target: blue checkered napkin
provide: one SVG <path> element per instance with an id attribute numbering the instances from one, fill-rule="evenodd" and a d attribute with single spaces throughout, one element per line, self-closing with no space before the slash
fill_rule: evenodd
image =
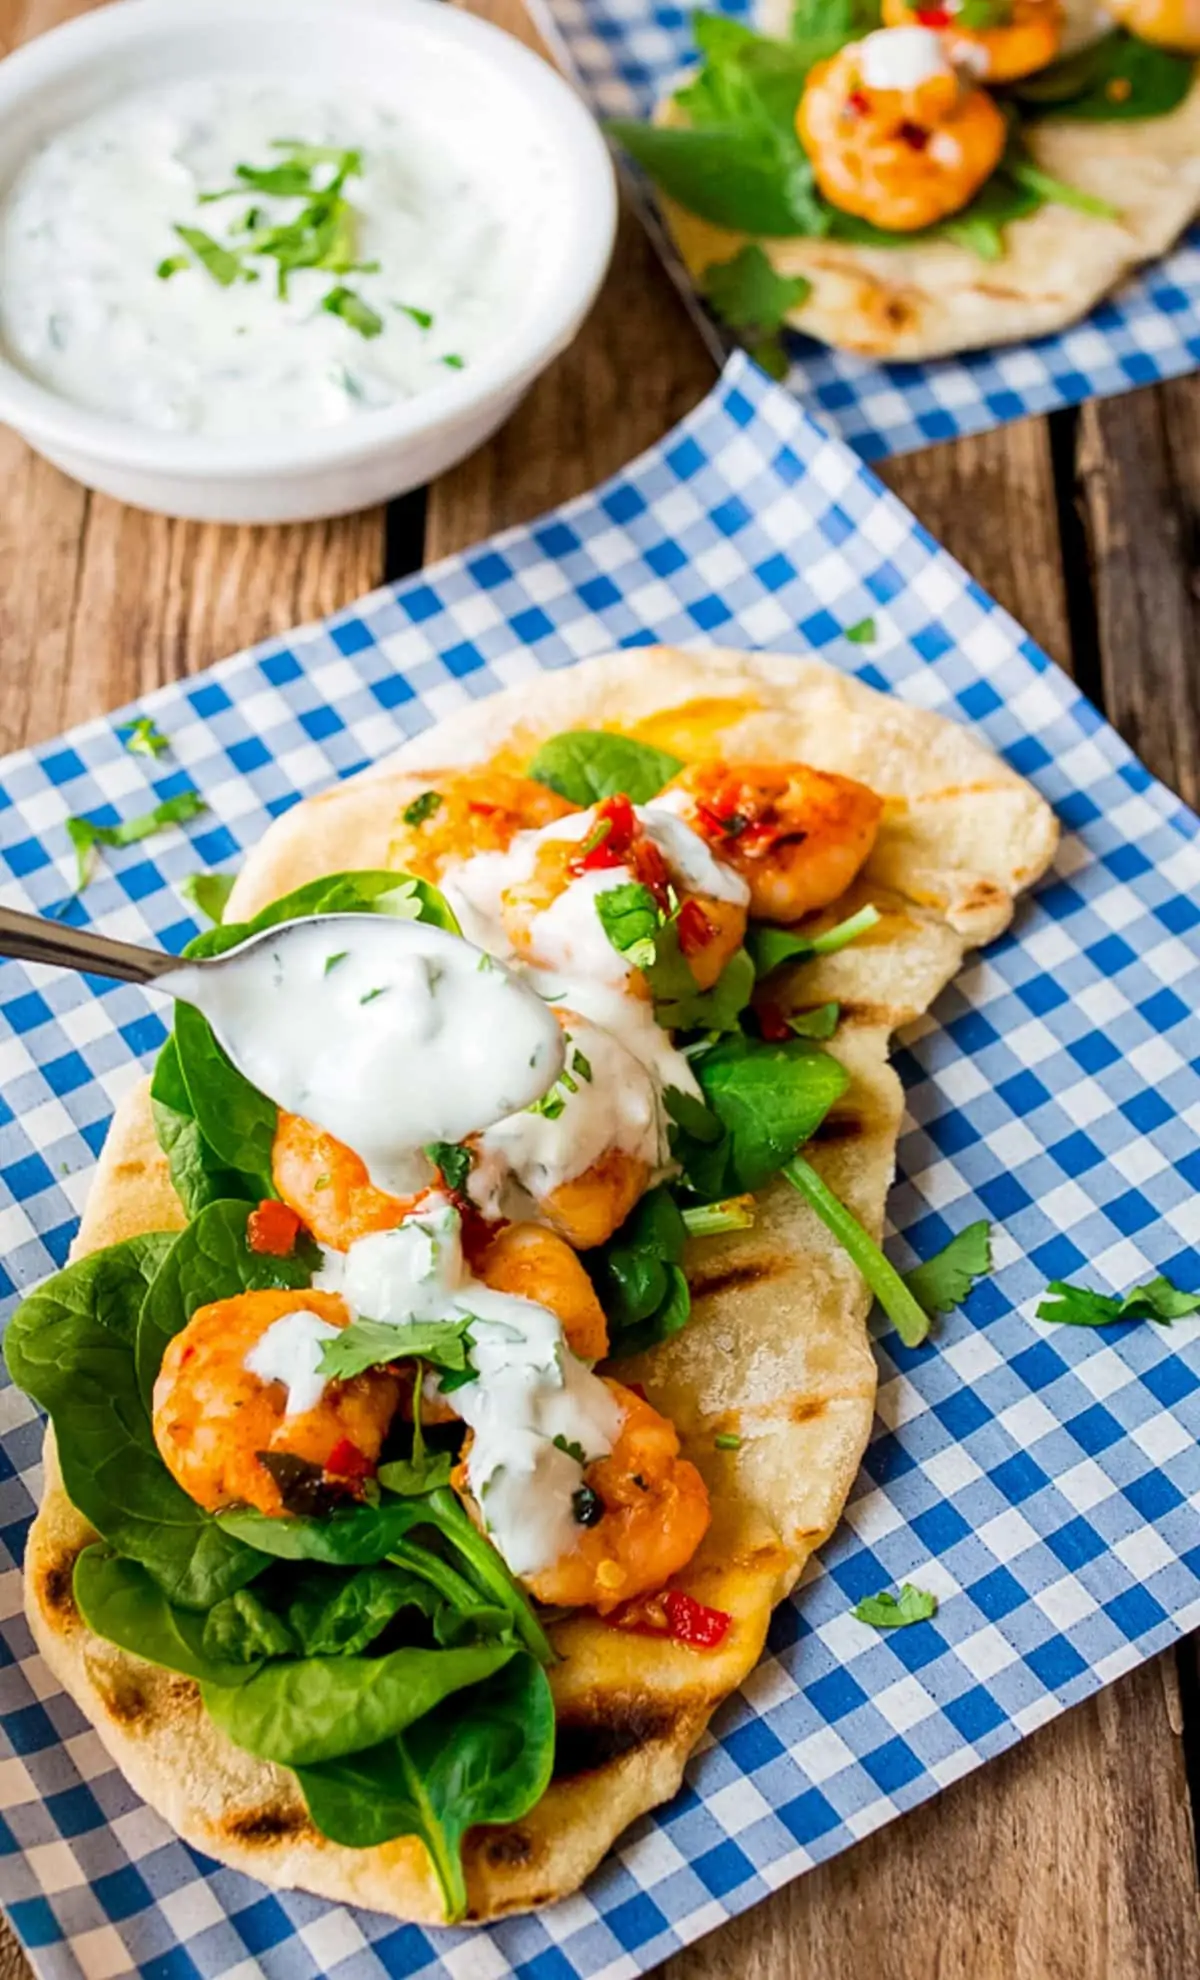
<path id="1" fill-rule="evenodd" d="M 191 781 L 211 806 L 195 827 L 112 855 L 84 906 L 111 933 L 180 946 L 193 931 L 177 882 L 201 862 L 234 861 L 280 810 L 459 704 L 622 642 L 725 643 L 812 652 L 911 702 L 974 724 L 1056 804 L 1066 831 L 1055 871 L 1009 936 L 972 964 L 898 1052 L 909 1101 L 891 1210 L 902 1264 L 980 1215 L 999 1220 L 998 1273 L 917 1353 L 883 1332 L 878 1430 L 840 1532 L 774 1622 L 764 1663 L 718 1717 L 677 1802 L 638 1826 L 585 1892 L 547 1913 L 475 1934 L 429 1932 L 261 1887 L 202 1859 L 139 1804 L 31 1649 L 16 1569 L 37 1491 L 40 1424 L 15 1391 L 0 1392 L 3 1420 L 0 1896 L 44 1971 L 57 1975 L 223 1976 L 584 1980 L 633 1975 L 958 1777 L 1200 1621 L 1200 1324 L 1048 1329 L 1030 1317 L 1047 1278 L 1077 1274 L 1121 1290 L 1158 1267 L 1196 1285 L 1200 1207 L 1200 860 L 1196 820 L 1151 779 L 1069 683 L 853 457 L 738 356 L 708 400 L 656 449 L 594 495 L 144 703 L 174 745 L 157 765 L 126 755 L 107 721 L 0 765 L 0 849 L 7 901 L 58 910 L 72 882 L 64 817 L 83 810 L 115 819 Z M 112 1103 L 163 1038 L 161 1015 L 139 991 L 6 965 L 0 970 L 0 1227 L 9 1290 L 61 1264 Z M 941 1596 L 937 1620 L 882 1637 L 851 1617 L 857 1599 L 907 1578 Z M 839 634 L 870 615 L 878 638 L 866 648 Z"/>
<path id="2" fill-rule="evenodd" d="M 1056 335 L 924 364 L 879 364 L 831 349 L 789 331 L 789 389 L 865 458 L 874 460 L 1004 423 L 1190 372 L 1200 366 L 1200 233 L 1197 227 L 1174 252 L 1150 267 L 1075 326 Z M 645 117 L 674 76 L 694 57 L 690 7 L 645 0 L 531 0 L 598 117 Z M 654 230 L 657 243 L 685 290 L 691 281 L 661 230 Z M 750 0 L 723 0 L 714 10 L 748 21 L 755 10 Z"/>

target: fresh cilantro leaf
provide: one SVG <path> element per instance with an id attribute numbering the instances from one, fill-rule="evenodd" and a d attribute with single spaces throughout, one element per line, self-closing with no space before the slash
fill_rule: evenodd
<path id="1" fill-rule="evenodd" d="M 432 313 L 414 306 L 402 303 L 397 303 L 393 305 L 400 313 L 407 315 L 420 329 L 427 330 L 433 327 L 435 319 Z"/>
<path id="2" fill-rule="evenodd" d="M 410 1497 L 421 1496 L 449 1485 L 454 1459 L 450 1452 L 424 1453 L 420 1462 L 415 1458 L 393 1460 L 380 1467 L 377 1475 L 379 1484 L 386 1490 L 401 1496 Z"/>
<path id="3" fill-rule="evenodd" d="M 467 1351 L 471 1344 L 469 1331 L 474 1316 L 464 1315 L 453 1321 L 412 1322 L 400 1326 L 360 1317 L 337 1334 L 336 1338 L 323 1342 L 320 1373 L 343 1381 L 374 1367 L 402 1360 L 420 1358 L 439 1368 L 460 1373 L 468 1368 Z"/>
<path id="4" fill-rule="evenodd" d="M 444 354 L 440 361 L 446 367 L 456 370 L 464 369 L 466 361 L 460 354 Z"/>
<path id="5" fill-rule="evenodd" d="M 124 747 L 131 754 L 148 756 L 154 758 L 170 748 L 169 738 L 160 732 L 151 717 L 143 716 L 122 727 L 120 731 Z"/>
<path id="6" fill-rule="evenodd" d="M 871 644 L 877 639 L 877 627 L 874 617 L 866 617 L 845 629 L 844 636 L 849 642 L 856 644 Z"/>
<path id="7" fill-rule="evenodd" d="M 386 993 L 387 985 L 374 987 L 358 999 L 360 1005 L 367 1005 Z"/>
<path id="8" fill-rule="evenodd" d="M 1004 169 L 1015 183 L 1038 196 L 1040 200 L 1094 217 L 1114 221 L 1120 219 L 1120 209 L 1109 202 L 1073 186 L 1042 169 L 1029 159 L 1018 155 L 1009 155 Z"/>
<path id="9" fill-rule="evenodd" d="M 167 280 L 176 274 L 190 269 L 192 265 L 191 258 L 187 255 L 178 253 L 162 259 L 157 265 L 156 274 L 159 280 Z"/>
<path id="10" fill-rule="evenodd" d="M 632 881 L 621 884 L 598 895 L 595 904 L 597 913 L 611 946 L 628 961 L 631 967 L 646 970 L 656 961 L 657 939 L 664 922 L 664 917 L 648 887 L 640 882 Z"/>
<path id="11" fill-rule="evenodd" d="M 763 978 L 786 962 L 799 961 L 815 956 L 835 954 L 877 924 L 881 917 L 874 905 L 867 905 L 834 927 L 816 935 L 808 935 L 767 923 L 752 923 L 747 930 L 746 946 L 753 960 L 758 977 Z"/>
<path id="12" fill-rule="evenodd" d="M 347 958 L 349 951 L 341 951 L 332 953 L 326 957 L 323 970 L 323 975 L 327 975 Z"/>
<path id="13" fill-rule="evenodd" d="M 77 855 L 77 888 L 80 892 L 87 886 L 92 872 L 92 852 L 96 846 L 123 847 L 138 842 L 172 825 L 185 823 L 207 809 L 206 803 L 196 790 L 186 790 L 162 801 L 147 812 L 113 826 L 101 824 L 85 817 L 71 817 L 66 822 L 66 830 Z"/>
<path id="14" fill-rule="evenodd" d="M 903 1275 L 904 1283 L 926 1313 L 948 1313 L 962 1304 L 978 1278 L 992 1270 L 990 1226 L 987 1220 L 980 1220 L 966 1227 L 949 1240 L 941 1251 Z"/>
<path id="15" fill-rule="evenodd" d="M 403 822 L 410 827 L 419 827 L 438 811 L 444 800 L 440 793 L 431 789 L 422 793 L 404 808 L 402 815 Z"/>
<path id="16" fill-rule="evenodd" d="M 936 1596 L 905 1582 L 902 1587 L 898 1599 L 887 1591 L 863 1598 L 852 1611 L 855 1619 L 878 1629 L 888 1629 L 906 1626 L 930 1619 L 937 1613 L 938 1603 Z"/>
<path id="17" fill-rule="evenodd" d="M 438 1167 L 447 1186 L 452 1192 L 460 1194 L 465 1191 L 472 1164 L 471 1151 L 460 1144 L 452 1142 L 435 1142 L 426 1145 L 423 1152 Z"/>
<path id="18" fill-rule="evenodd" d="M 186 876 L 180 883 L 180 891 L 187 900 L 214 925 L 221 924 L 235 881 L 235 875 L 217 872 L 196 872 Z"/>
<path id="19" fill-rule="evenodd" d="M 812 284 L 805 276 L 779 276 L 761 246 L 747 243 L 729 262 L 710 264 L 704 271 L 700 287 L 717 316 L 748 339 L 754 357 L 772 377 L 786 375 L 787 357 L 779 334 L 791 311 L 803 304 L 811 293 Z"/>
<path id="20" fill-rule="evenodd" d="M 354 291 L 342 285 L 337 285 L 324 296 L 321 306 L 323 310 L 338 317 L 364 338 L 370 339 L 380 335 L 384 327 L 383 318 Z"/>
<path id="21" fill-rule="evenodd" d="M 738 1031 L 740 1015 L 750 1002 L 755 982 L 754 965 L 745 948 L 739 948 L 724 967 L 716 983 L 708 991 L 700 991 L 692 980 L 687 986 L 674 984 L 675 970 L 670 971 L 672 981 L 666 982 L 667 971 L 651 971 L 651 985 L 655 995 L 655 1015 L 660 1024 L 671 1030 L 709 1030 L 718 1035 Z M 666 932 L 674 937 L 674 928 Z"/>
<path id="22" fill-rule="evenodd" d="M 265 195 L 279 197 L 307 197 L 313 192 L 312 167 L 294 157 L 275 166 L 263 168 L 240 164 L 235 167 L 235 176 L 240 182 L 240 189 L 247 188 Z"/>
<path id="23" fill-rule="evenodd" d="M 239 255 L 223 246 L 210 235 L 193 227 L 176 224 L 174 230 L 206 272 L 222 287 L 230 287 L 240 280 L 255 279 L 252 272 L 245 269 Z"/>
<path id="24" fill-rule="evenodd" d="M 1036 1309 L 1037 1317 L 1045 1322 L 1086 1326 L 1105 1326 L 1121 1321 L 1151 1320 L 1163 1326 L 1200 1310 L 1200 1294 L 1187 1293 L 1177 1288 L 1162 1274 L 1120 1297 L 1058 1281 L 1049 1282 L 1047 1293 Z"/>
<path id="25" fill-rule="evenodd" d="M 583 1447 L 579 1442 L 567 1439 L 564 1435 L 558 1434 L 552 1440 L 553 1446 L 570 1457 L 581 1466 L 585 1465 L 587 1461 Z"/>

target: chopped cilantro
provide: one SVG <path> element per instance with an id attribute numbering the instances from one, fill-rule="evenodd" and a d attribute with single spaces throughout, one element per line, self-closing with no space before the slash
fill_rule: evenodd
<path id="1" fill-rule="evenodd" d="M 439 1170 L 447 1186 L 453 1193 L 460 1194 L 465 1191 L 472 1163 L 471 1151 L 460 1144 L 452 1142 L 435 1142 L 426 1145 L 423 1151 Z"/>
<path id="2" fill-rule="evenodd" d="M 571 1063 L 571 1070 L 588 1083 L 592 1082 L 594 1076 L 591 1064 L 581 1050 L 574 1048 Z"/>
<path id="3" fill-rule="evenodd" d="M 378 336 L 384 328 L 383 318 L 354 291 L 341 284 L 328 291 L 321 304 L 323 310 L 338 317 L 361 336 L 368 339 Z"/>
<path id="4" fill-rule="evenodd" d="M 441 361 L 444 366 L 457 370 L 465 368 L 465 359 L 459 354 L 447 354 L 442 356 Z"/>
<path id="5" fill-rule="evenodd" d="M 976 1280 L 992 1270 L 990 1226 L 987 1220 L 978 1220 L 960 1231 L 936 1254 L 903 1275 L 905 1285 L 928 1314 L 948 1313 L 960 1306 L 971 1290 Z"/>
<path id="6" fill-rule="evenodd" d="M 315 1191 L 324 1191 L 331 1187 L 332 1181 L 332 1175 L 328 1172 L 324 1172 L 316 1178 L 313 1186 Z"/>
<path id="7" fill-rule="evenodd" d="M 554 1437 L 552 1441 L 554 1447 L 570 1457 L 581 1466 L 585 1465 L 587 1461 L 582 1445 L 578 1441 L 568 1440 L 564 1435 L 560 1434 Z"/>
<path id="8" fill-rule="evenodd" d="M 718 1433 L 714 1438 L 714 1448 L 721 1451 L 735 1451 L 740 1449 L 742 1441 L 741 1436 L 734 1433 Z"/>
<path id="9" fill-rule="evenodd" d="M 392 306 L 410 318 L 420 329 L 427 330 L 432 328 L 435 320 L 432 313 L 408 304 L 396 303 Z"/>
<path id="10" fill-rule="evenodd" d="M 410 827 L 419 827 L 436 813 L 444 801 L 442 795 L 436 791 L 431 789 L 424 792 L 406 806 L 402 814 L 403 822 Z"/>
<path id="11" fill-rule="evenodd" d="M 1121 1321 L 1149 1320 L 1164 1326 L 1200 1310 L 1200 1294 L 1185 1292 L 1177 1288 L 1164 1275 L 1158 1275 L 1120 1297 L 1058 1281 L 1050 1282 L 1047 1288 L 1048 1297 L 1042 1299 L 1036 1310 L 1038 1318 L 1046 1322 L 1086 1326 L 1105 1326 Z"/>
<path id="12" fill-rule="evenodd" d="M 327 976 L 333 969 L 346 959 L 349 951 L 340 951 L 328 955 L 325 960 L 323 974 Z"/>
<path id="13" fill-rule="evenodd" d="M 867 617 L 844 629 L 844 637 L 850 642 L 856 644 L 869 644 L 875 642 L 878 636 L 876 622 L 873 617 Z"/>
<path id="14" fill-rule="evenodd" d="M 253 272 L 243 268 L 239 255 L 223 246 L 210 235 L 199 229 L 177 224 L 174 230 L 206 272 L 222 287 L 231 287 L 239 280 L 257 279 Z"/>
<path id="15" fill-rule="evenodd" d="M 221 924 L 235 881 L 234 875 L 217 872 L 196 872 L 186 876 L 180 883 L 180 892 L 202 914 L 215 925 Z"/>
<path id="16" fill-rule="evenodd" d="M 387 986 L 377 986 L 361 996 L 359 1000 L 360 1006 L 365 1005 L 375 1000 L 386 992 Z"/>
<path id="17" fill-rule="evenodd" d="M 155 757 L 170 748 L 169 738 L 160 732 L 151 717 L 143 716 L 123 726 L 120 731 L 124 747 L 131 754 Z"/>
<path id="18" fill-rule="evenodd" d="M 937 1613 L 938 1603 L 936 1596 L 905 1582 L 902 1587 L 898 1599 L 887 1591 L 863 1598 L 852 1611 L 855 1619 L 878 1629 L 888 1629 L 906 1626 L 930 1619 Z"/>
<path id="19" fill-rule="evenodd" d="M 207 809 L 206 801 L 194 790 L 186 790 L 162 801 L 147 812 L 113 826 L 101 824 L 85 817 L 71 817 L 66 822 L 67 832 L 77 856 L 77 890 L 81 892 L 91 879 L 93 849 L 98 846 L 121 847 L 136 843 L 169 826 L 185 823 Z"/>
<path id="20" fill-rule="evenodd" d="M 188 270 L 193 265 L 188 255 L 178 253 L 164 258 L 157 264 L 156 273 L 159 280 L 167 280 L 176 274 Z"/>

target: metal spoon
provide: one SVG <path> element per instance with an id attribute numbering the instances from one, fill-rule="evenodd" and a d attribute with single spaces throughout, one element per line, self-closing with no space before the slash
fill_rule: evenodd
<path id="1" fill-rule="evenodd" d="M 181 968 L 180 959 L 167 953 L 117 940 L 95 932 L 0 906 L 0 956 L 63 967 L 135 984 L 148 984 Z"/>

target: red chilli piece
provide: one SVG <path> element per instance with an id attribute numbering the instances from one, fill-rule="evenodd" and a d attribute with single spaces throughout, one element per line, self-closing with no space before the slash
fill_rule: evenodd
<path id="1" fill-rule="evenodd" d="M 722 1643 L 731 1628 L 733 1619 L 729 1613 L 703 1604 L 683 1591 L 669 1589 L 658 1595 L 639 1599 L 624 1605 L 606 1619 L 610 1625 L 633 1633 L 667 1638 L 698 1650 L 714 1649 Z"/>
<path id="2" fill-rule="evenodd" d="M 865 115 L 870 111 L 870 100 L 864 91 L 855 88 L 848 96 L 846 100 L 846 110 L 858 118 Z"/>
<path id="3" fill-rule="evenodd" d="M 263 1199 L 247 1218 L 247 1241 L 250 1249 L 255 1253 L 287 1258 L 292 1254 L 303 1223 L 295 1211 L 278 1199 Z"/>
<path id="4" fill-rule="evenodd" d="M 768 1042 L 783 1042 L 791 1036 L 790 1028 L 780 1008 L 772 1002 L 765 1000 L 755 1007 L 762 1038 Z"/>
<path id="5" fill-rule="evenodd" d="M 571 862 L 571 870 L 577 873 L 600 870 L 624 864 L 637 829 L 637 822 L 631 800 L 622 793 L 603 800 L 597 809 L 597 824 L 584 851 Z"/>
<path id="6" fill-rule="evenodd" d="M 697 954 L 713 939 L 717 930 L 696 899 L 688 899 L 681 905 L 677 919 L 677 930 L 680 947 L 685 958 Z"/>
<path id="7" fill-rule="evenodd" d="M 376 1464 L 348 1438 L 343 1438 L 334 1447 L 326 1461 L 324 1468 L 326 1474 L 336 1480 L 356 1483 L 373 1476 L 376 1470 Z"/>
<path id="8" fill-rule="evenodd" d="M 899 124 L 896 134 L 900 140 L 916 152 L 924 152 L 930 141 L 930 131 L 910 120 L 906 119 Z"/>
<path id="9" fill-rule="evenodd" d="M 952 19 L 952 15 L 948 9 L 940 7 L 918 7 L 916 11 L 916 18 L 919 24 L 928 28 L 941 29 L 948 27 Z"/>

